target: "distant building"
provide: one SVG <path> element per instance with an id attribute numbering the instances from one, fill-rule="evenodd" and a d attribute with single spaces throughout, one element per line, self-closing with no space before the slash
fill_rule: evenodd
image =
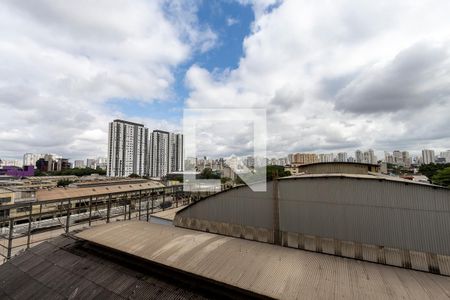
<path id="1" fill-rule="evenodd" d="M 36 166 L 36 161 L 44 157 L 44 154 L 29 153 L 25 153 L 23 157 L 23 166 Z"/>
<path id="2" fill-rule="evenodd" d="M 170 160 L 169 171 L 172 172 L 182 172 L 184 169 L 184 163 L 183 165 L 184 158 L 184 154 L 183 156 L 184 150 L 184 138 L 182 134 L 173 133 L 169 133 L 169 144 Z"/>
<path id="3" fill-rule="evenodd" d="M 401 151 L 397 150 L 395 150 L 394 152 L 393 150 L 393 155 L 394 163 L 398 165 L 404 165 L 403 159 Z"/>
<path id="4" fill-rule="evenodd" d="M 427 164 L 434 163 L 435 159 L 435 154 L 434 150 L 431 150 L 426 149 L 422 150 L 422 162 L 423 164 Z"/>
<path id="5" fill-rule="evenodd" d="M 150 177 L 162 177 L 170 172 L 170 160 L 169 156 L 170 152 L 169 146 L 170 140 L 169 141 L 170 136 L 169 132 L 160 130 L 154 130 L 149 137 L 149 145 L 148 147 L 149 151 L 148 155 L 149 165 L 149 170 L 148 172 Z"/>
<path id="6" fill-rule="evenodd" d="M 36 162 L 36 169 L 40 171 L 41 172 L 47 172 L 49 168 L 49 162 L 43 158 L 41 158 L 37 161 Z"/>
<path id="7" fill-rule="evenodd" d="M 385 152 L 385 162 L 391 164 L 395 163 L 394 162 L 394 160 L 393 155 L 388 152 Z"/>
<path id="8" fill-rule="evenodd" d="M 294 154 L 288 154 L 287 158 L 288 164 L 293 164 L 294 158 Z"/>
<path id="9" fill-rule="evenodd" d="M 300 164 L 298 165 L 305 164 L 315 163 L 319 162 L 319 159 L 317 155 L 313 153 L 297 153 L 293 155 L 293 160 L 292 164 Z"/>
<path id="10" fill-rule="evenodd" d="M 409 168 L 411 166 L 412 162 L 412 160 L 408 151 L 402 151 L 402 158 L 404 165 L 404 166 Z"/>
<path id="11" fill-rule="evenodd" d="M 446 163 L 450 163 L 450 150 L 448 150 L 440 153 L 440 157 L 444 158 Z"/>
<path id="12" fill-rule="evenodd" d="M 355 159 L 357 163 L 362 163 L 364 159 L 363 156 L 363 154 L 361 150 L 356 150 L 355 153 Z"/>
<path id="13" fill-rule="evenodd" d="M 95 159 L 89 159 L 89 157 L 86 161 L 86 166 L 87 168 L 96 169 L 97 167 L 97 160 Z"/>
<path id="14" fill-rule="evenodd" d="M 84 160 L 75 160 L 74 163 L 74 168 L 84 168 L 85 166 Z"/>
<path id="15" fill-rule="evenodd" d="M 334 157 L 333 153 L 328 153 L 330 154 L 319 154 L 319 162 L 333 162 L 334 158 Z"/>
<path id="16" fill-rule="evenodd" d="M 1 169 L 0 170 L 0 175 L 4 175 L 18 177 L 23 177 L 34 176 L 34 171 L 35 173 L 34 166 L 28 166 L 19 167 L 13 166 L 5 166 Z"/>
<path id="17" fill-rule="evenodd" d="M 71 168 L 71 165 L 68 159 L 64 158 L 63 158 L 56 160 L 56 171 L 63 171 Z"/>
<path id="18" fill-rule="evenodd" d="M 106 157 L 98 157 L 96 160 L 96 168 L 99 168 L 105 170 L 107 169 L 107 161 L 108 161 Z"/>
<path id="19" fill-rule="evenodd" d="M 115 120 L 109 124 L 108 145 L 108 159 L 107 176 L 111 176 L 115 177 L 120 176 L 128 176 L 132 174 L 143 176 L 145 172 L 148 134 L 148 129 L 143 126 L 145 125 L 122 120 Z"/>
<path id="20" fill-rule="evenodd" d="M 347 153 L 345 152 L 341 152 L 337 154 L 337 161 L 340 162 L 347 162 Z"/>

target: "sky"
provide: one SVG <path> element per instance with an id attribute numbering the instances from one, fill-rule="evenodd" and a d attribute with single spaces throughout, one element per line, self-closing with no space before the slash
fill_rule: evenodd
<path id="1" fill-rule="evenodd" d="M 26 1 L 2 0 L 0 7 L 0 159 L 21 158 L 24 153 L 56 153 L 74 160 L 107 155 L 107 124 L 117 118 L 144 123 L 150 130 L 159 129 L 182 132 L 184 109 L 227 109 L 231 115 L 240 115 L 239 109 L 266 109 L 267 149 L 269 157 L 281 157 L 293 152 L 311 152 L 322 153 L 374 149 L 379 153 L 399 149 L 418 153 L 422 149 L 450 150 L 450 2 L 445 0 L 391 1 L 339 0 L 331 1 L 277 0 L 131 0 L 68 1 L 46 0 Z M 248 121 L 215 121 L 212 115 L 211 121 L 198 124 L 197 132 L 199 153 L 215 157 L 244 154 L 251 150 L 253 130 Z"/>

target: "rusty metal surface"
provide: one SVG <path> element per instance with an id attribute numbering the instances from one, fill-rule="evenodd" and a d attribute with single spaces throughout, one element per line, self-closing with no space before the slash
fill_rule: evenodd
<path id="1" fill-rule="evenodd" d="M 145 299 L 204 299 L 202 296 L 165 280 L 161 280 L 156 276 L 141 273 L 129 267 L 123 266 L 84 250 L 77 245 L 77 241 L 69 237 L 60 237 L 52 241 L 43 243 L 12 259 L 0 267 L 0 299 Z"/>
<path id="2" fill-rule="evenodd" d="M 164 188 L 165 186 L 161 183 L 154 181 L 149 181 L 145 183 L 129 184 L 118 185 L 102 186 L 83 188 L 56 188 L 49 190 L 38 190 L 36 194 L 37 201 L 46 201 L 63 199 L 67 199 L 92 196 L 103 195 L 111 193 L 122 193 L 142 190 L 146 189 L 159 188 Z"/>
<path id="3" fill-rule="evenodd" d="M 128 221 L 100 226 L 78 233 L 78 237 L 143 259 L 217 281 L 256 293 L 272 297 L 286 299 L 310 299 L 314 298 L 325 299 L 349 298 L 364 299 L 446 299 L 450 297 L 450 277 L 441 276 L 432 274 L 310 252 L 202 232 L 141 222 Z"/>

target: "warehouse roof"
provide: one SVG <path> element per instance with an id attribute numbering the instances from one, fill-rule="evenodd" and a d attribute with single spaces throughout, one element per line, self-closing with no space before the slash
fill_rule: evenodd
<path id="1" fill-rule="evenodd" d="M 36 197 L 38 201 L 44 201 L 66 199 L 70 199 L 93 196 L 103 195 L 111 193 L 116 193 L 137 191 L 145 189 L 160 188 L 165 187 L 162 183 L 155 181 L 148 181 L 144 183 L 131 184 L 115 185 L 94 187 L 84 188 L 56 188 L 48 190 L 38 190 L 36 193 Z"/>
<path id="2" fill-rule="evenodd" d="M 297 167 L 306 167 L 314 165 L 334 165 L 338 164 L 342 165 L 359 166 L 357 165 L 362 166 L 379 167 L 379 165 L 375 164 L 366 163 L 352 162 L 315 162 L 317 163 L 300 164 L 294 165 Z"/>
<path id="3" fill-rule="evenodd" d="M 369 172 L 369 175 L 361 174 L 344 174 L 340 173 L 330 174 L 303 174 L 295 176 L 290 176 L 279 178 L 279 180 L 285 180 L 313 178 L 330 178 L 335 177 L 357 179 L 363 179 L 384 181 L 391 182 L 395 182 L 407 184 L 418 185 L 425 186 L 433 188 L 441 188 L 450 191 L 448 188 L 436 185 L 405 179 L 398 177 L 391 176 L 379 174 L 380 173 Z"/>
<path id="4" fill-rule="evenodd" d="M 138 258 L 224 284 L 270 297 L 289 299 L 302 298 L 380 298 L 437 299 L 450 297 L 450 278 L 438 275 L 316 253 L 197 231 L 136 221 L 129 221 L 103 225 L 78 233 L 77 236 L 91 242 Z"/>
<path id="5" fill-rule="evenodd" d="M 31 248 L 0 266 L 0 299 L 144 299 L 205 299 L 189 286 L 179 285 L 170 278 L 165 278 L 153 273 L 143 272 L 125 264 L 118 264 L 117 260 L 100 253 L 81 242 L 69 237 L 62 236 L 56 239 L 44 242 Z"/>

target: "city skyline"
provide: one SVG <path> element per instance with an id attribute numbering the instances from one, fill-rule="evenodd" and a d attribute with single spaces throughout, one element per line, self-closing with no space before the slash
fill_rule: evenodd
<path id="1" fill-rule="evenodd" d="M 450 106 L 448 89 L 450 60 L 450 21 L 446 13 L 450 8 L 447 1 L 419 1 L 415 6 L 399 0 L 381 4 L 346 1 L 309 5 L 302 1 L 168 1 L 152 2 L 138 0 L 124 8 L 116 2 L 84 6 L 81 2 L 56 4 L 51 1 L 37 4 L 8 1 L 0 3 L 2 43 L 0 55 L 5 67 L 0 70 L 0 109 L 7 112 L 0 121 L 0 159 L 18 159 L 25 152 L 41 153 L 54 152 L 75 159 L 106 155 L 107 122 L 112 119 L 121 118 L 170 132 L 181 132 L 181 119 L 185 108 L 212 108 L 217 107 L 266 108 L 268 123 L 268 155 L 278 157 L 294 152 L 349 152 L 359 148 L 370 148 L 382 152 L 401 148 L 417 154 L 423 149 L 434 149 L 438 152 L 450 149 Z M 219 157 L 238 153 L 226 145 L 246 145 L 246 134 L 233 132 L 222 124 L 209 133 L 207 126 L 198 129 L 222 140 L 224 147 L 204 143 L 200 148 Z M 104 19 L 94 17 L 103 14 L 112 16 Z M 423 20 L 423 25 L 417 26 L 417 19 Z M 148 28 L 160 28 L 156 33 Z"/>

